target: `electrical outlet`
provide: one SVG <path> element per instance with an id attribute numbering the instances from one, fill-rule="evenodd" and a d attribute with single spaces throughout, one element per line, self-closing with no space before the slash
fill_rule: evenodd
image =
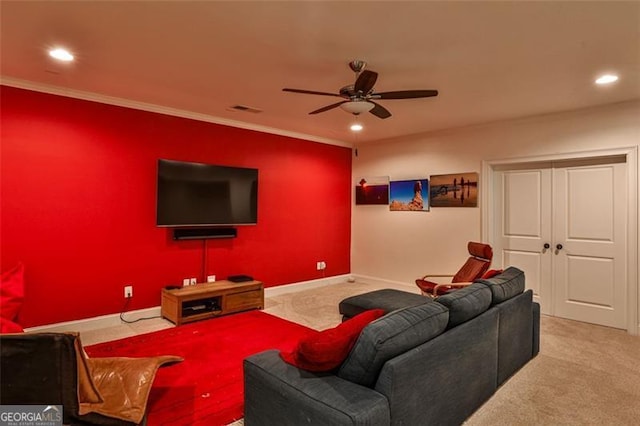
<path id="1" fill-rule="evenodd" d="M 197 278 L 190 278 L 190 285 L 196 285 L 197 283 Z"/>
<path id="2" fill-rule="evenodd" d="M 318 261 L 317 264 L 317 270 L 324 270 L 326 267 L 326 263 L 323 261 Z"/>
<path id="3" fill-rule="evenodd" d="M 183 278 L 183 286 L 188 286 L 190 285 L 190 281 L 189 278 L 185 278 L 184 280 Z"/>
<path id="4" fill-rule="evenodd" d="M 210 283 L 215 282 L 216 280 L 216 275 L 210 275 L 208 276 L 207 277 L 207 282 Z"/>
<path id="5" fill-rule="evenodd" d="M 131 298 L 133 294 L 133 289 L 132 285 L 128 285 L 124 287 L 124 297 L 127 298 Z"/>

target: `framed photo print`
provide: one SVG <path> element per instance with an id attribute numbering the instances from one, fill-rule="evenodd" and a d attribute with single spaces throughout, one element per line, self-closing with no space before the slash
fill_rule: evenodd
<path id="1" fill-rule="evenodd" d="M 390 211 L 429 211 L 429 179 L 413 179 L 415 180 L 390 181 Z"/>
<path id="2" fill-rule="evenodd" d="M 363 177 L 356 182 L 355 193 L 356 205 L 389 205 L 389 177 Z"/>
<path id="3" fill-rule="evenodd" d="M 477 207 L 478 203 L 478 172 L 468 172 L 466 173 L 461 173 L 441 175 L 432 175 L 430 178 L 430 201 L 432 207 Z"/>

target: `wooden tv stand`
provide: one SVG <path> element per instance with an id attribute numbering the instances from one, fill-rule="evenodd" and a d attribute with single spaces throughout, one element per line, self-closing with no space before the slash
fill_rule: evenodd
<path id="1" fill-rule="evenodd" d="M 167 289 L 162 289 L 161 315 L 177 325 L 242 311 L 264 308 L 264 292 L 263 283 L 258 281 L 252 281 L 237 283 L 224 280 L 211 283 L 203 283 L 171 290 Z"/>

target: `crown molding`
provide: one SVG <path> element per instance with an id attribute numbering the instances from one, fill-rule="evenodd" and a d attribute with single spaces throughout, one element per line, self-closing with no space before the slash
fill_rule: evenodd
<path id="1" fill-rule="evenodd" d="M 111 105 L 194 120 L 271 134 L 349 148 L 353 145 L 347 142 L 309 135 L 266 126 L 256 125 L 244 122 L 168 107 L 109 96 L 51 85 L 42 84 L 10 77 L 0 76 L 0 85 L 8 86 L 22 89 L 106 104 Z"/>

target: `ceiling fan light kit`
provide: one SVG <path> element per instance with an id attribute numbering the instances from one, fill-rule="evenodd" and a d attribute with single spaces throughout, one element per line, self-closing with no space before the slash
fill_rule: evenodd
<path id="1" fill-rule="evenodd" d="M 373 115 L 379 118 L 384 119 L 391 117 L 391 113 L 383 106 L 372 100 L 405 99 L 410 99 L 432 97 L 439 95 L 437 90 L 408 90 L 375 93 L 374 88 L 379 73 L 364 69 L 366 65 L 365 61 L 355 60 L 349 63 L 349 67 L 356 73 L 356 80 L 354 84 L 342 87 L 338 93 L 332 93 L 301 89 L 284 88 L 283 91 L 305 94 L 338 97 L 345 99 L 310 112 L 309 114 L 318 114 L 335 108 L 339 106 L 343 110 L 356 116 L 364 112 L 369 112 Z"/>
<path id="2" fill-rule="evenodd" d="M 352 114 L 357 115 L 362 114 L 360 113 L 368 112 L 376 106 L 371 102 L 360 100 L 356 100 L 340 104 L 340 108 Z"/>

